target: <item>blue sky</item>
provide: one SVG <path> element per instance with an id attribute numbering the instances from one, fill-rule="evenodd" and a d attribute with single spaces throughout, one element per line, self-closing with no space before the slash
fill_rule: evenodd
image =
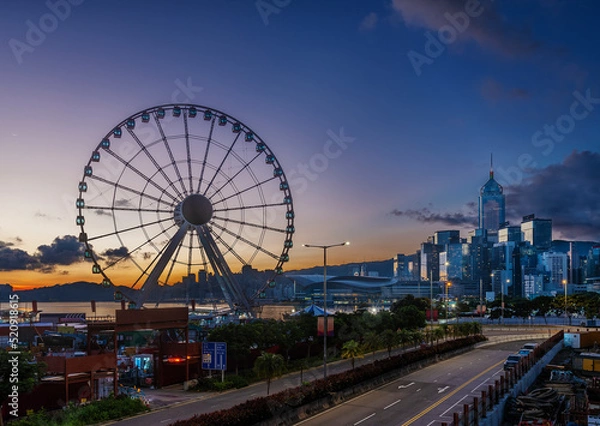
<path id="1" fill-rule="evenodd" d="M 596 26 L 600 5 L 591 0 L 578 2 L 529 0 L 519 2 L 436 0 L 333 1 L 327 2 L 283 0 L 207 2 L 109 1 L 7 1 L 0 4 L 0 91 L 0 201 L 0 281 L 26 286 L 85 278 L 67 247 L 63 263 L 48 255 L 48 250 L 69 246 L 66 236 L 76 235 L 74 200 L 83 168 L 96 144 L 113 126 L 139 110 L 164 103 L 189 102 L 224 110 L 253 128 L 271 147 L 284 167 L 292 185 L 297 231 L 289 265 L 290 269 L 320 263 L 319 254 L 301 247 L 301 243 L 326 244 L 350 239 L 352 245 L 331 253 L 331 263 L 383 259 L 417 250 L 420 242 L 437 229 L 461 229 L 465 237 L 473 221 L 479 188 L 486 182 L 492 152 L 496 177 L 505 188 L 510 221 L 517 224 L 521 216 L 532 213 L 554 219 L 555 238 L 600 240 L 598 123 L 600 119 L 599 36 Z M 426 62 L 416 70 L 410 59 L 417 57 Z M 343 148 L 331 153 L 331 148 L 336 141 L 344 141 Z"/>

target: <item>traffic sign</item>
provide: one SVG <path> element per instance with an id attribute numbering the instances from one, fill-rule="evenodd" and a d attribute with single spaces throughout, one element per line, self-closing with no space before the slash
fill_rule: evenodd
<path id="1" fill-rule="evenodd" d="M 227 346 L 226 342 L 202 342 L 202 369 L 207 370 L 220 370 L 225 371 L 227 368 Z"/>

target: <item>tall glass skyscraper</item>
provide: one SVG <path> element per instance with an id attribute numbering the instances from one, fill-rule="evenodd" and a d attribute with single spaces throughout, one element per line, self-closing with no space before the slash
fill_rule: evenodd
<path id="1" fill-rule="evenodd" d="M 486 183 L 480 190 L 479 204 L 479 228 L 486 231 L 496 233 L 500 227 L 505 221 L 505 197 L 503 193 L 503 188 L 494 178 L 493 166 L 491 167 L 488 181 Z"/>

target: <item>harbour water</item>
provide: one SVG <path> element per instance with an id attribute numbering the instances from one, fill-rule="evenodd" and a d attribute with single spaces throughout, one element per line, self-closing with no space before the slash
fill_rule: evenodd
<path id="1" fill-rule="evenodd" d="M 37 310 L 42 313 L 67 313 L 71 314 L 78 313 L 85 313 L 86 318 L 103 317 L 115 317 L 115 311 L 121 309 L 121 302 L 95 302 L 95 312 L 92 311 L 92 302 L 37 302 Z M 287 313 L 291 313 L 299 308 L 288 304 L 284 305 L 264 305 L 259 316 L 261 318 L 283 319 L 283 315 Z M 222 304 L 215 305 L 196 305 L 195 310 L 204 312 L 216 309 L 224 308 L 228 305 Z M 19 302 L 19 311 L 30 312 L 33 307 L 31 302 Z M 186 303 L 161 303 L 158 308 L 175 307 L 185 307 Z M 147 306 L 153 308 L 155 304 L 151 304 Z M 191 311 L 191 306 L 188 306 Z"/>

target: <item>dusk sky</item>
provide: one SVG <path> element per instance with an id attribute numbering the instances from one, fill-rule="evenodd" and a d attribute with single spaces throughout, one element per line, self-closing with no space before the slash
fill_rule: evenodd
<path id="1" fill-rule="evenodd" d="M 145 108 L 169 103 L 193 103 L 225 111 L 253 128 L 276 154 L 291 184 L 297 228 L 287 270 L 320 264 L 323 254 L 300 245 L 350 241 L 352 245 L 330 251 L 331 264 L 389 259 L 398 253 L 414 253 L 434 230 L 459 229 L 464 238 L 476 225 L 478 192 L 488 177 L 492 152 L 496 180 L 505 188 L 508 221 L 516 225 L 527 214 L 553 219 L 555 239 L 600 240 L 600 83 L 599 27 L 600 3 L 593 0 L 573 2 L 556 0 L 490 1 L 438 0 L 318 1 L 281 0 L 199 1 L 125 1 L 66 0 L 32 1 L 7 0 L 0 3 L 0 204 L 0 282 L 19 288 L 96 279 L 82 260 L 77 234 L 75 201 L 84 166 L 103 136 L 124 119 Z"/>

